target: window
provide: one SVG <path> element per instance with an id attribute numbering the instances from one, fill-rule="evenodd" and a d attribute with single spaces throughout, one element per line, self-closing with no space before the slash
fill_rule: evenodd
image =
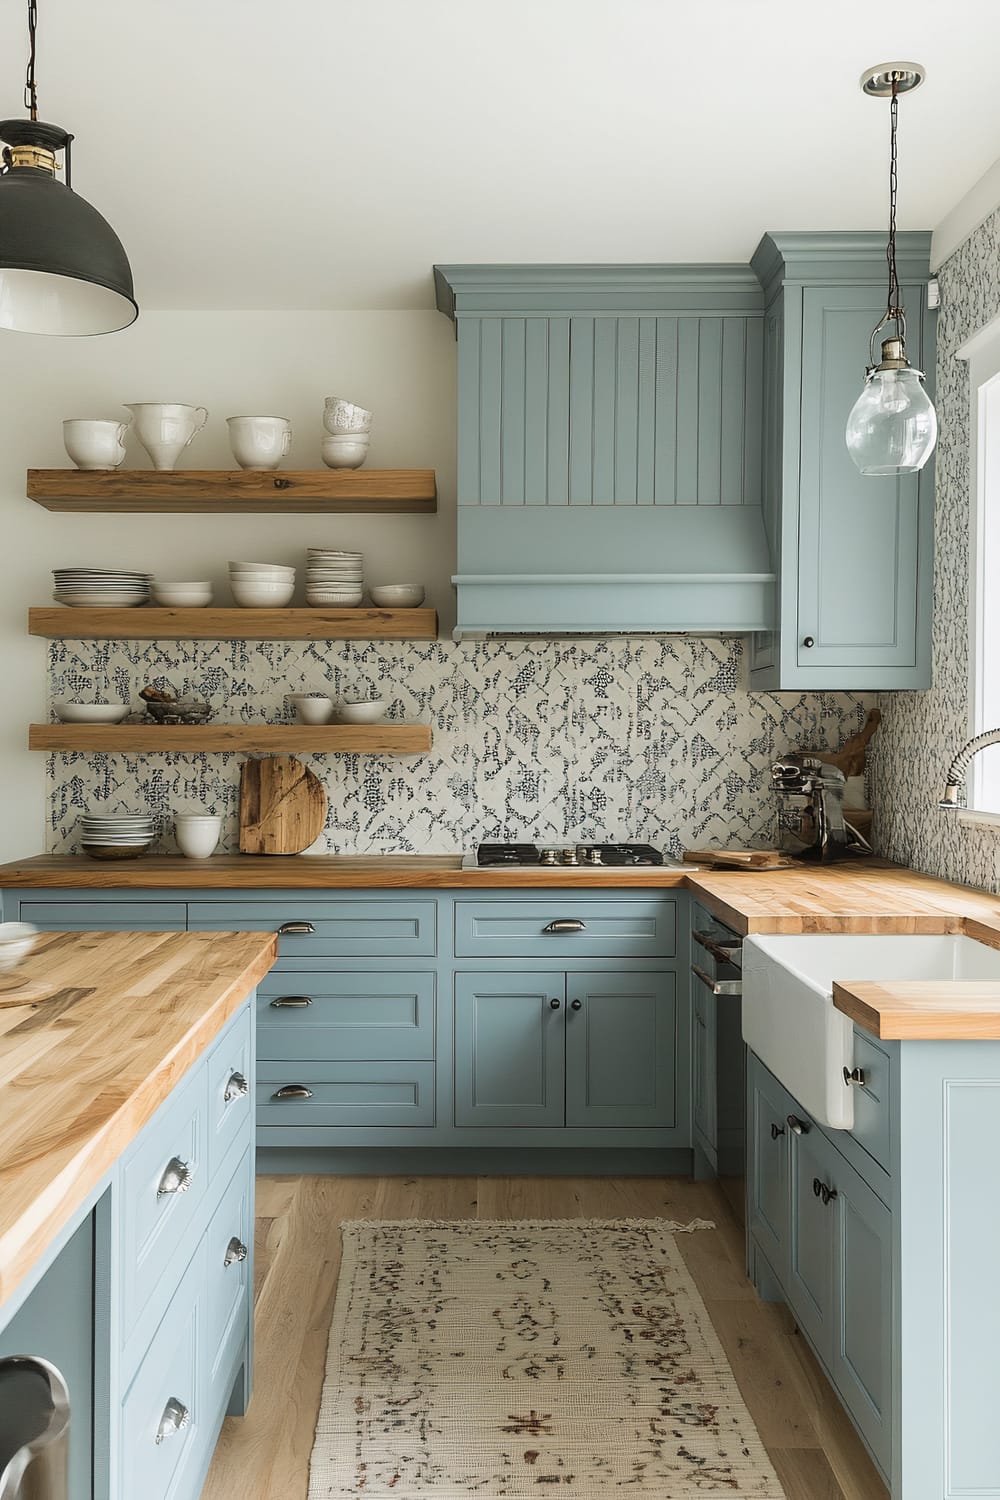
<path id="1" fill-rule="evenodd" d="M 960 354 L 970 360 L 970 472 L 971 484 L 970 557 L 971 566 L 970 735 L 1000 726 L 1000 320 L 996 320 L 967 344 Z M 1000 746 L 987 749 L 973 759 L 968 784 L 968 806 L 976 812 L 1000 818 Z"/>

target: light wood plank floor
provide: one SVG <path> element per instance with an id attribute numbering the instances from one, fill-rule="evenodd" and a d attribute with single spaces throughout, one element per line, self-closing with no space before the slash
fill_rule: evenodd
<path id="1" fill-rule="evenodd" d="M 255 1395 L 247 1418 L 227 1420 L 202 1499 L 211 1500 L 306 1500 L 309 1458 L 318 1409 L 340 1254 L 339 1221 L 352 1218 L 672 1217 L 683 1221 L 698 1215 L 714 1219 L 719 1229 L 678 1240 L 789 1500 L 887 1500 L 887 1492 L 785 1308 L 760 1303 L 745 1275 L 738 1185 L 649 1178 L 396 1177 L 389 1178 L 274 1176 L 258 1178 L 256 1237 L 256 1334 Z"/>

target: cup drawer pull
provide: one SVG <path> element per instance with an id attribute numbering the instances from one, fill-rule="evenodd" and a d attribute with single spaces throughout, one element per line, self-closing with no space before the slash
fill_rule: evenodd
<path id="1" fill-rule="evenodd" d="M 271 1008 L 304 1008 L 310 1006 L 313 1002 L 311 997 L 303 995 L 278 996 L 270 1002 Z"/>
<path id="2" fill-rule="evenodd" d="M 239 1098 L 245 1097 L 250 1089 L 246 1078 L 240 1071 L 234 1071 L 230 1076 L 224 1092 L 224 1103 L 228 1104 Z"/>
<path id="3" fill-rule="evenodd" d="M 279 935 L 308 935 L 315 934 L 315 928 L 312 922 L 301 920 L 283 922 L 277 930 Z"/>
<path id="4" fill-rule="evenodd" d="M 188 1426 L 190 1419 L 189 1409 L 177 1398 L 171 1397 L 167 1402 L 156 1431 L 155 1442 L 158 1446 L 166 1439 L 182 1431 Z"/>
<path id="5" fill-rule="evenodd" d="M 586 923 L 577 919 L 557 919 L 548 923 L 543 929 L 543 933 L 552 935 L 571 934 L 582 932 L 586 929 Z"/>
<path id="6" fill-rule="evenodd" d="M 193 1171 L 189 1165 L 176 1156 L 170 1159 L 161 1176 L 157 1189 L 157 1198 L 185 1192 L 189 1189 L 193 1179 Z"/>
<path id="7" fill-rule="evenodd" d="M 288 1084 L 277 1089 L 271 1096 L 272 1100 L 281 1101 L 296 1099 L 308 1099 L 313 1097 L 313 1092 L 302 1084 Z"/>
<path id="8" fill-rule="evenodd" d="M 247 1246 L 237 1236 L 233 1236 L 228 1244 L 224 1259 L 224 1267 L 228 1268 L 231 1264 L 242 1262 L 247 1259 L 248 1251 Z"/>

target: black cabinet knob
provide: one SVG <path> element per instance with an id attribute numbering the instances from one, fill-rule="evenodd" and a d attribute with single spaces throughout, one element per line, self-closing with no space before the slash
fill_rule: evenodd
<path id="1" fill-rule="evenodd" d="M 582 1007 L 582 1002 L 578 999 L 574 999 L 571 1003 L 571 1009 L 575 1011 L 579 1011 Z"/>
<path id="2" fill-rule="evenodd" d="M 549 1003 L 552 1010 L 557 1010 L 561 1007 L 561 1003 L 560 999 L 556 998 L 552 998 Z"/>
<path id="3" fill-rule="evenodd" d="M 774 1123 L 771 1123 L 770 1128 L 770 1132 L 772 1140 L 776 1140 L 785 1134 L 784 1128 Z"/>
<path id="4" fill-rule="evenodd" d="M 813 636 L 805 636 L 802 642 L 803 648 L 812 648 L 815 643 Z"/>

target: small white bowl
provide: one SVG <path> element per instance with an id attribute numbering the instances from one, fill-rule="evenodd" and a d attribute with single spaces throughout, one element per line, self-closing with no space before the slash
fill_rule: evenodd
<path id="1" fill-rule="evenodd" d="M 354 434 L 342 436 L 325 436 L 321 444 L 321 452 L 324 464 L 328 467 L 336 469 L 341 468 L 351 469 L 359 467 L 364 463 L 369 451 L 369 439 L 367 434 Z"/>
<path id="2" fill-rule="evenodd" d="M 374 723 L 380 721 L 384 716 L 386 705 L 384 700 L 373 700 L 357 702 L 351 702 L 344 700 L 339 706 L 339 717 L 342 723 Z"/>
<path id="3" fill-rule="evenodd" d="M 273 564 L 262 562 L 229 561 L 228 568 L 230 575 L 244 574 L 249 575 L 264 575 L 279 578 L 294 577 L 296 570 L 294 566 Z"/>
<path id="4" fill-rule="evenodd" d="M 33 948 L 38 936 L 38 930 L 33 924 L 18 922 L 0 923 L 0 972 L 5 972 L 15 967 Z"/>
<path id="5" fill-rule="evenodd" d="M 181 854 L 188 858 L 203 859 L 210 857 L 217 846 L 221 831 L 222 820 L 220 816 L 197 817 L 193 818 L 175 816 L 175 838 Z"/>
<path id="6" fill-rule="evenodd" d="M 425 590 L 422 586 L 399 584 L 372 586 L 370 592 L 373 603 L 380 607 L 391 608 L 405 608 L 416 607 L 423 603 L 425 596 Z"/>
<path id="7" fill-rule="evenodd" d="M 66 700 L 55 701 L 53 707 L 60 721 L 68 723 L 103 723 L 112 724 L 121 722 L 129 713 L 131 707 L 127 704 L 101 704 L 77 702 Z"/>
<path id="8" fill-rule="evenodd" d="M 295 587 L 294 582 L 283 584 L 239 583 L 233 580 L 230 586 L 234 601 L 239 607 L 252 608 L 283 608 L 290 604 L 294 595 Z"/>
<path id="9" fill-rule="evenodd" d="M 151 586 L 152 597 L 155 603 L 168 607 L 205 607 L 211 604 L 213 595 L 211 582 L 186 583 L 182 582 L 154 581 Z"/>
<path id="10" fill-rule="evenodd" d="M 304 695 L 296 699 L 295 706 L 296 716 L 301 723 L 312 725 L 322 725 L 332 722 L 334 715 L 334 704 L 330 698 L 322 695 Z"/>

